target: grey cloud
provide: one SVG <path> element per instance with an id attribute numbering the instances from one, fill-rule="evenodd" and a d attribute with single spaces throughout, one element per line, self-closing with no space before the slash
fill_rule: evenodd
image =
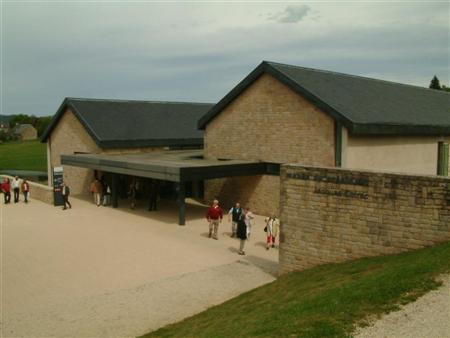
<path id="1" fill-rule="evenodd" d="M 282 11 L 269 16 L 267 20 L 272 20 L 276 21 L 280 23 L 297 23 L 304 19 L 308 14 L 311 9 L 308 5 L 289 5 Z"/>

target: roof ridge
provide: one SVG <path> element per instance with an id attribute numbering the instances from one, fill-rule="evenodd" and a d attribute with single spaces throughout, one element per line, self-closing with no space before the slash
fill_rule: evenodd
<path id="1" fill-rule="evenodd" d="M 151 103 L 172 104 L 183 104 L 204 105 L 213 105 L 216 103 L 204 102 L 196 102 L 174 101 L 161 101 L 145 100 L 115 99 L 106 99 L 92 98 L 70 97 L 66 97 L 66 100 L 79 101 L 88 101 L 109 102 L 120 102 L 127 103 L 125 102 L 138 103 Z"/>
<path id="2" fill-rule="evenodd" d="M 431 91 L 435 93 L 441 93 L 445 94 L 450 95 L 450 92 L 439 90 L 432 89 L 425 87 L 420 87 L 422 86 L 408 84 L 392 81 L 367 77 L 366 76 L 356 75 L 339 72 L 327 70 L 318 69 L 314 68 L 287 64 L 264 60 L 263 63 L 270 65 L 278 65 L 292 68 L 301 69 L 331 74 L 339 75 L 349 77 L 357 78 L 374 81 L 379 82 L 404 86 Z"/>

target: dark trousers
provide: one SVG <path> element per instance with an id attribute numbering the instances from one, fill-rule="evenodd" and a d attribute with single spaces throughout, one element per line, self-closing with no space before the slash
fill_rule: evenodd
<path id="1" fill-rule="evenodd" d="M 5 192 L 4 195 L 4 202 L 5 204 L 10 203 L 11 196 L 10 192 Z"/>
<path id="2" fill-rule="evenodd" d="M 149 207 L 149 211 L 157 210 L 157 196 L 152 195 L 150 196 Z"/>
<path id="3" fill-rule="evenodd" d="M 24 198 L 25 203 L 28 203 L 28 193 L 30 192 L 27 191 L 25 191 L 23 192 Z"/>
<path id="4" fill-rule="evenodd" d="M 71 207 L 71 203 L 69 201 L 69 196 L 65 195 L 63 195 L 64 206 L 63 209 L 67 209 L 67 204 L 69 207 L 70 209 Z"/>
<path id="5" fill-rule="evenodd" d="M 19 201 L 20 190 L 19 188 L 15 188 L 13 189 L 14 193 L 14 203 L 20 202 Z"/>

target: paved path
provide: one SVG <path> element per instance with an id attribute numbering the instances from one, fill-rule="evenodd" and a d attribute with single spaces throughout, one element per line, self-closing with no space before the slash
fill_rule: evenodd
<path id="1" fill-rule="evenodd" d="M 355 336 L 357 338 L 446 338 L 450 337 L 450 275 L 443 278 L 444 283 L 439 289 L 431 291 L 412 303 L 406 305 L 400 310 L 395 312 L 391 312 L 373 324 L 375 325 L 360 329 Z"/>
<path id="2" fill-rule="evenodd" d="M 278 250 L 264 250 L 263 218 L 258 217 L 254 227 L 252 241 L 248 243 L 247 254 L 244 258 L 237 255 L 238 241 L 228 237 L 230 227 L 227 222 L 221 225 L 219 242 L 206 237 L 207 227 L 203 219 L 204 207 L 188 206 L 187 225 L 183 227 L 177 225 L 177 212 L 171 205 L 155 213 L 149 213 L 143 210 L 114 209 L 94 206 L 90 202 L 73 199 L 73 209 L 65 211 L 33 200 L 30 204 L 1 205 L 2 235 L 2 337 L 133 337 L 197 313 L 213 305 L 218 304 L 243 292 L 274 280 L 277 267 Z"/>

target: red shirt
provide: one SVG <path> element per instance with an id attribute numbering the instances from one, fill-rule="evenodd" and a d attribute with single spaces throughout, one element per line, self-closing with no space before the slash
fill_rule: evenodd
<path id="1" fill-rule="evenodd" d="M 216 207 L 212 206 L 208 208 L 208 210 L 206 216 L 207 219 L 211 219 L 216 220 L 220 218 L 221 219 L 223 218 L 223 214 L 222 209 L 218 206 Z"/>
<path id="2" fill-rule="evenodd" d="M 3 182 L 1 185 L 1 190 L 6 193 L 10 192 L 10 184 L 6 182 Z"/>

